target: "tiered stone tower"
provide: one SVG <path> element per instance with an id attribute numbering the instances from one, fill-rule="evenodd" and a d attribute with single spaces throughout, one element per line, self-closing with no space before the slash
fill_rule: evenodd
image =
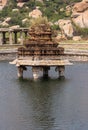
<path id="1" fill-rule="evenodd" d="M 38 60 L 42 60 L 46 59 L 51 60 L 49 59 L 55 58 L 60 55 L 63 54 L 64 54 L 64 48 L 60 47 L 58 47 L 58 43 L 56 43 L 56 42 L 52 40 L 52 30 L 50 28 L 43 24 L 38 25 L 40 26 L 33 28 L 35 27 L 31 27 L 29 31 L 29 39 L 25 41 L 24 46 L 20 48 L 18 48 L 18 57 L 24 57 L 22 56 L 32 58 L 34 61 L 34 59 Z"/>
<path id="2" fill-rule="evenodd" d="M 60 56 L 64 54 L 64 48 L 60 47 L 58 47 L 58 43 L 55 42 L 52 38 L 52 31 L 49 25 L 45 24 L 40 24 L 37 26 L 33 26 L 29 29 L 28 38 L 24 43 L 23 47 L 18 48 L 18 58 L 12 63 L 15 63 L 18 68 L 18 77 L 23 77 L 23 70 L 26 70 L 26 66 L 32 66 L 32 70 L 34 79 L 38 79 L 40 75 L 39 76 L 39 71 L 42 71 L 43 73 L 43 77 L 48 77 L 48 69 L 49 71 L 51 66 L 55 66 L 57 71 L 59 72 L 59 76 L 62 77 L 64 76 L 65 65 L 70 65 L 70 63 L 66 60 L 62 60 Z"/>

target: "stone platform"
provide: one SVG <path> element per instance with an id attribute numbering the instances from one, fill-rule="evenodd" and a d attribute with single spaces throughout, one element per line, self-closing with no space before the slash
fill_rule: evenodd
<path id="1" fill-rule="evenodd" d="M 16 59 L 13 61 L 9 63 L 12 64 L 16 64 L 16 66 L 59 66 L 68 65 L 72 65 L 72 63 L 67 60 L 36 60 L 22 59 Z"/>
<path id="2" fill-rule="evenodd" d="M 50 67 L 54 66 L 55 67 L 55 71 L 58 71 L 60 79 L 62 77 L 64 77 L 65 66 L 68 65 L 72 65 L 72 63 L 71 63 L 67 60 L 37 60 L 23 59 L 16 59 L 13 61 L 9 63 L 11 64 L 15 64 L 18 68 L 18 73 L 17 74 L 19 78 L 23 78 L 23 71 L 28 69 L 25 67 L 30 66 L 32 67 L 33 76 L 34 80 L 39 79 L 40 76 L 39 73 L 41 70 L 43 73 L 43 77 L 46 78 L 48 77 L 48 72 L 50 69 Z"/>

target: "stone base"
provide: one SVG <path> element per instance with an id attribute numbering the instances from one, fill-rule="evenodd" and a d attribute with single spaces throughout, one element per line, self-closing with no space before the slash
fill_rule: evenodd
<path id="1" fill-rule="evenodd" d="M 23 67 L 19 66 L 18 69 L 18 74 L 17 72 L 18 78 L 23 78 Z"/>
<path id="2" fill-rule="evenodd" d="M 64 75 L 65 71 L 65 66 L 58 66 L 56 67 L 56 71 L 58 71 L 59 75 L 59 79 L 65 79 L 65 75 L 64 77 L 65 73 Z"/>

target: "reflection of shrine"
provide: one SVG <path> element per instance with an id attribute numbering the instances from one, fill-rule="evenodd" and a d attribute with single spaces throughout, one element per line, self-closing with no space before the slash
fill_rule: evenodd
<path id="1" fill-rule="evenodd" d="M 57 71 L 59 72 L 59 76 L 61 77 L 65 75 L 64 74 L 65 65 L 70 65 L 70 63 L 66 60 L 62 60 L 60 56 L 64 54 L 64 48 L 60 47 L 58 47 L 58 43 L 55 42 L 52 38 L 52 31 L 50 27 L 44 24 L 40 24 L 40 25 L 33 27 L 30 28 L 29 33 L 29 39 L 25 41 L 24 46 L 19 48 L 18 49 L 18 57 L 13 63 L 14 65 L 15 63 L 17 67 L 18 65 L 18 77 L 22 77 L 23 75 L 23 70 L 26 70 L 26 66 L 32 66 L 32 70 L 34 79 L 40 78 L 39 77 L 39 71 L 43 71 L 43 77 L 48 77 L 48 72 L 51 66 L 55 66 Z"/>
<path id="2" fill-rule="evenodd" d="M 34 112 L 34 116 L 33 120 L 35 123 L 35 125 L 41 128 L 42 126 L 42 130 L 47 130 L 45 129 L 50 130 L 53 128 L 54 122 L 55 121 L 52 113 L 52 108 L 53 104 L 52 99 L 52 95 L 50 94 L 51 92 L 51 88 L 50 89 L 49 85 L 51 86 L 51 83 L 47 83 L 45 88 L 44 83 L 41 88 L 41 85 L 36 83 L 36 86 L 34 88 L 34 93 L 31 93 L 36 97 L 33 99 L 33 96 L 32 97 L 32 108 Z M 34 99 L 38 99 L 36 100 L 34 100 Z"/>

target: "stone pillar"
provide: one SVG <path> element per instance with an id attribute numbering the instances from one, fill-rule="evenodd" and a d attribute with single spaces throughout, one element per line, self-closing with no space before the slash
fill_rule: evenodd
<path id="1" fill-rule="evenodd" d="M 19 66 L 18 69 L 18 74 L 17 72 L 18 78 L 23 78 L 23 67 Z"/>
<path id="2" fill-rule="evenodd" d="M 62 66 L 58 66 L 59 78 L 65 78 L 65 74 L 64 76 L 65 70 L 65 66 L 64 65 Z"/>
<path id="3" fill-rule="evenodd" d="M 12 35 L 12 31 L 9 31 L 9 44 L 12 45 L 13 43 Z"/>
<path id="4" fill-rule="evenodd" d="M 25 33 L 25 40 L 27 37 L 27 32 L 23 32 Z"/>
<path id="5" fill-rule="evenodd" d="M 16 45 L 17 43 L 17 32 L 14 32 L 14 41 Z"/>
<path id="6" fill-rule="evenodd" d="M 43 68 L 43 78 L 48 78 L 48 70 L 51 68 L 46 66 L 44 67 Z"/>
<path id="7" fill-rule="evenodd" d="M 38 80 L 40 76 L 39 71 L 40 71 L 39 67 L 35 66 L 33 67 L 32 68 L 33 76 L 34 80 Z"/>
<path id="8" fill-rule="evenodd" d="M 6 32 L 2 32 L 2 36 L 3 34 L 2 39 L 2 43 L 5 44 L 6 44 L 6 34 L 5 36 Z"/>
<path id="9" fill-rule="evenodd" d="M 2 33 L 0 33 L 0 45 L 3 45 L 2 38 Z"/>
<path id="10" fill-rule="evenodd" d="M 23 46 L 23 39 L 24 41 L 23 36 L 23 32 L 21 30 L 20 35 L 21 43 Z"/>

